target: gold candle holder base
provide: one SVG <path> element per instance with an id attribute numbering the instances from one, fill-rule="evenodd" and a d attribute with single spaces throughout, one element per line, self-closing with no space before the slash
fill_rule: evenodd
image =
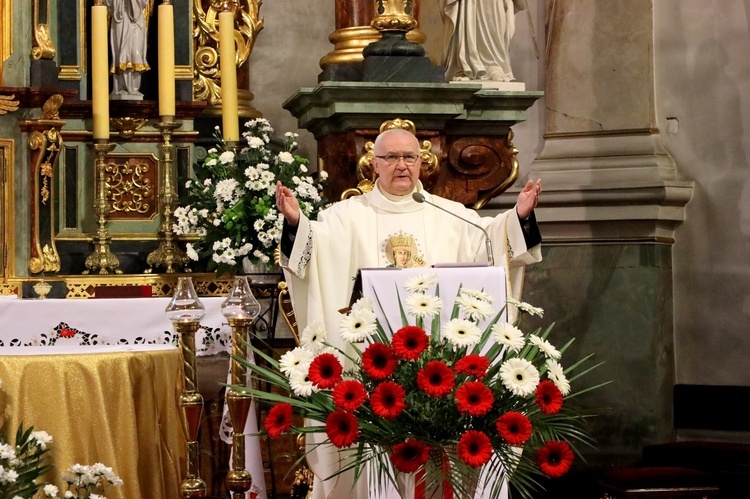
<path id="1" fill-rule="evenodd" d="M 96 200 L 94 206 L 94 211 L 98 219 L 98 228 L 96 234 L 91 238 L 96 250 L 85 259 L 86 270 L 82 274 L 96 273 L 101 274 L 107 274 L 114 273 L 119 274 L 123 273 L 119 268 L 119 260 L 110 250 L 111 239 L 107 229 L 107 218 L 110 212 L 108 198 L 109 186 L 106 179 L 106 155 L 115 148 L 115 144 L 102 139 L 96 139 L 93 145 L 96 156 L 95 162 L 96 172 Z"/>
<path id="2" fill-rule="evenodd" d="M 157 267 L 165 267 L 166 273 L 175 273 L 177 269 L 185 269 L 189 262 L 187 254 L 176 245 L 172 228 L 173 218 L 177 197 L 173 179 L 174 173 L 173 145 L 171 139 L 173 134 L 182 124 L 174 121 L 174 116 L 162 116 L 161 120 L 157 126 L 161 133 L 164 140 L 159 146 L 162 151 L 162 156 L 159 162 L 162 180 L 160 185 L 159 208 L 162 220 L 158 234 L 159 238 L 159 247 L 147 256 L 147 263 L 149 267 L 144 273 L 152 273 Z"/>

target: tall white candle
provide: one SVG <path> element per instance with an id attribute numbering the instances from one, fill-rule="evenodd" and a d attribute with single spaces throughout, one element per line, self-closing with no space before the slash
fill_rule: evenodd
<path id="1" fill-rule="evenodd" d="M 219 47 L 221 78 L 222 115 L 223 135 L 225 141 L 239 142 L 239 127 L 238 108 L 236 54 L 234 38 L 234 14 L 232 10 L 226 10 L 219 13 Z"/>
<path id="2" fill-rule="evenodd" d="M 91 11 L 92 60 L 91 69 L 92 73 L 91 85 L 93 124 L 93 139 L 110 139 L 109 120 L 109 90 L 107 12 L 107 7 L 100 2 L 93 5 Z"/>
<path id="3" fill-rule="evenodd" d="M 158 6 L 158 51 L 159 91 L 159 116 L 175 116 L 175 73 L 174 18 L 173 5 L 164 3 Z"/>

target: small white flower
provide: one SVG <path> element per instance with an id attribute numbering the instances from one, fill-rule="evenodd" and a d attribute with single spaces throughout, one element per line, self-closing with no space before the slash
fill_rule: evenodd
<path id="1" fill-rule="evenodd" d="M 328 178 L 328 172 L 326 171 L 320 171 L 319 174 L 320 178 L 324 180 Z"/>
<path id="2" fill-rule="evenodd" d="M 481 332 L 477 326 L 469 320 L 456 318 L 451 320 L 442 327 L 442 335 L 456 347 L 466 347 L 475 345 L 481 340 Z"/>
<path id="3" fill-rule="evenodd" d="M 325 325 L 322 320 L 316 320 L 304 328 L 300 336 L 300 346 L 316 353 L 319 353 L 321 349 L 325 347 L 324 343 L 326 340 L 326 332 Z"/>
<path id="4" fill-rule="evenodd" d="M 436 273 L 422 273 L 409 278 L 404 282 L 404 289 L 410 292 L 415 293 L 419 292 L 424 293 L 430 289 L 430 287 L 437 283 L 438 279 Z"/>
<path id="5" fill-rule="evenodd" d="M 536 335 L 530 335 L 529 338 L 530 343 L 537 347 L 541 351 L 542 351 L 547 358 L 558 359 L 561 357 L 561 353 L 549 342 Z"/>
<path id="6" fill-rule="evenodd" d="M 293 371 L 289 378 L 291 388 L 295 395 L 299 397 L 308 397 L 317 392 L 318 388 L 310 381 L 307 370 L 303 371 Z"/>
<path id="7" fill-rule="evenodd" d="M 250 148 L 255 149 L 263 147 L 265 143 L 261 138 L 253 136 L 252 136 L 248 138 L 248 144 Z"/>
<path id="8" fill-rule="evenodd" d="M 67 499 L 71 499 L 75 497 L 73 493 L 70 491 L 66 491 L 64 495 L 64 498 Z"/>
<path id="9" fill-rule="evenodd" d="M 362 309 L 351 310 L 347 315 L 343 317 L 339 325 L 339 329 L 342 339 L 350 343 L 362 342 L 377 331 L 377 322 L 375 314 L 372 310 Z"/>
<path id="10" fill-rule="evenodd" d="M 427 317 L 432 317 L 440 313 L 443 303 L 439 297 L 429 296 L 422 293 L 413 293 L 404 300 L 407 307 L 407 313 L 412 316 L 424 318 Z"/>
<path id="11" fill-rule="evenodd" d="M 459 305 L 465 316 L 473 320 L 479 321 L 487 318 L 494 314 L 494 310 L 491 303 L 468 294 L 460 294 L 456 299 L 455 303 Z"/>
<path id="12" fill-rule="evenodd" d="M 48 444 L 52 442 L 53 438 L 47 432 L 43 431 L 35 431 L 30 434 L 30 438 L 36 441 L 38 445 L 41 450 L 45 450 Z"/>
<path id="13" fill-rule="evenodd" d="M 570 394 L 570 385 L 565 375 L 562 367 L 556 360 L 548 359 L 546 363 L 548 370 L 548 377 L 558 388 L 563 396 Z"/>
<path id="14" fill-rule="evenodd" d="M 307 368 L 314 358 L 314 353 L 301 347 L 297 347 L 282 355 L 279 360 L 279 367 L 280 371 L 289 377 L 291 372 L 300 371 L 307 372 Z"/>
<path id="15" fill-rule="evenodd" d="M 223 151 L 219 157 L 219 161 L 223 164 L 227 164 L 232 162 L 233 161 L 235 156 L 234 152 L 230 151 Z"/>
<path id="16" fill-rule="evenodd" d="M 460 295 L 464 295 L 472 297 L 489 303 L 493 303 L 493 297 L 488 293 L 480 290 L 468 288 L 461 288 Z"/>
<path id="17" fill-rule="evenodd" d="M 539 373 L 532 363 L 525 359 L 517 358 L 513 358 L 504 362 L 500 369 L 499 373 L 503 384 L 509 391 L 518 396 L 524 397 L 533 394 L 539 382 Z"/>
<path id="18" fill-rule="evenodd" d="M 188 180 L 186 181 L 184 186 L 189 189 L 190 188 L 192 184 L 192 180 Z"/>
<path id="19" fill-rule="evenodd" d="M 52 484 L 48 484 L 44 486 L 43 490 L 46 496 L 49 497 L 55 497 L 59 491 L 58 487 Z"/>
<path id="20" fill-rule="evenodd" d="M 308 170 L 307 166 L 306 166 L 303 164 L 300 165 L 300 170 L 304 173 L 306 173 Z"/>
<path id="21" fill-rule="evenodd" d="M 186 248 L 186 253 L 188 257 L 188 258 L 194 261 L 198 261 L 199 260 L 199 256 L 197 252 L 195 250 L 192 244 L 193 243 L 187 243 Z"/>
<path id="22" fill-rule="evenodd" d="M 517 352 L 521 350 L 525 343 L 523 332 L 509 323 L 501 322 L 502 323 L 497 323 L 492 326 L 491 330 L 497 343 L 503 345 L 512 351 Z"/>
<path id="23" fill-rule="evenodd" d="M 519 308 L 518 309 L 531 315 L 535 315 L 542 318 L 544 312 L 542 308 L 535 307 L 525 302 L 521 302 L 512 298 L 508 298 L 506 302 Z"/>
<path id="24" fill-rule="evenodd" d="M 363 296 L 356 301 L 351 307 L 352 312 L 353 311 L 366 310 L 372 312 L 374 311 L 373 303 L 371 298 Z"/>

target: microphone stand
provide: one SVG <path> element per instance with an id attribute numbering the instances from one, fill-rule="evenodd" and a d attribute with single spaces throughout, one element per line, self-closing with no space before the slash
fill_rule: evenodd
<path id="1" fill-rule="evenodd" d="M 490 238 L 487 232 L 483 227 L 440 206 L 427 200 L 423 194 L 419 192 L 414 192 L 412 195 L 413 200 L 419 203 L 426 203 L 455 217 L 479 229 L 485 235 L 485 244 L 489 262 L 493 266 L 495 265 L 491 242 Z"/>

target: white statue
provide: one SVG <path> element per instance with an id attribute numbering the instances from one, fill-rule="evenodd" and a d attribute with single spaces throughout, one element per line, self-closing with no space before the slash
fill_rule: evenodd
<path id="1" fill-rule="evenodd" d="M 524 8 L 524 0 L 476 0 L 469 2 L 465 0 L 439 0 L 446 34 L 447 45 L 445 65 L 447 81 L 485 80 L 507 82 L 515 80 L 511 69 L 509 53 L 510 42 L 515 30 L 515 13 Z"/>
<path id="2" fill-rule="evenodd" d="M 112 55 L 112 65 L 109 71 L 114 74 L 114 81 L 112 97 L 116 99 L 143 99 L 143 94 L 139 91 L 141 80 L 141 73 L 150 69 L 146 59 L 147 43 L 147 30 L 148 22 L 152 9 L 152 0 L 105 0 L 110 17 L 110 40 Z"/>

